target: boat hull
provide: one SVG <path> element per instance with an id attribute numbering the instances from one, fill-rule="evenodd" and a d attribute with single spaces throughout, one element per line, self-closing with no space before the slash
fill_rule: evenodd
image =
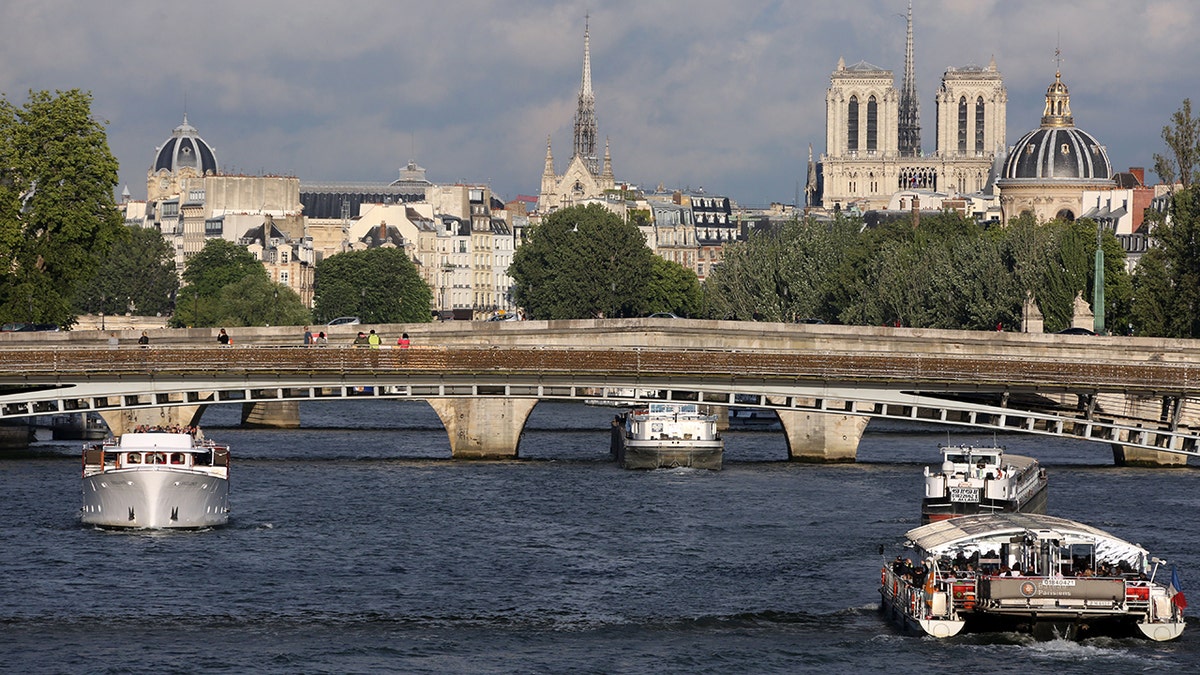
<path id="1" fill-rule="evenodd" d="M 682 467 L 713 470 L 722 469 L 723 453 L 723 442 L 719 439 L 706 441 L 688 440 L 638 440 L 623 438 L 618 442 L 617 459 L 622 468 L 637 469 L 676 468 Z"/>
<path id="2" fill-rule="evenodd" d="M 229 479 L 204 473 L 157 466 L 149 466 L 134 469 L 116 470 L 85 477 L 82 484 L 83 502 L 81 510 L 81 523 L 110 528 L 191 529 L 218 526 L 227 523 L 229 516 Z"/>
<path id="3" fill-rule="evenodd" d="M 922 524 L 961 516 L 1004 512 L 1046 514 L 1048 502 L 1048 481 L 1042 478 L 1036 488 L 1014 499 L 1002 500 L 984 498 L 977 502 L 951 502 L 947 496 L 922 499 Z"/>

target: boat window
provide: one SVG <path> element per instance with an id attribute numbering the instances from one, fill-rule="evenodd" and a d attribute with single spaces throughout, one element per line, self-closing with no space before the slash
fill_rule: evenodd
<path id="1" fill-rule="evenodd" d="M 964 454 L 946 454 L 946 460 L 952 462 L 961 464 L 963 463 L 967 463 L 969 460 L 968 456 Z"/>
<path id="2" fill-rule="evenodd" d="M 185 456 L 181 453 L 171 453 L 169 457 L 170 464 L 180 465 L 185 464 Z"/>
<path id="3" fill-rule="evenodd" d="M 141 464 L 141 457 L 140 453 L 126 453 L 126 463 L 131 464 Z"/>
<path id="4" fill-rule="evenodd" d="M 148 455 L 148 463 L 161 464 L 166 464 L 166 458 L 165 453 L 154 453 L 152 456 Z"/>
<path id="5" fill-rule="evenodd" d="M 1096 571 L 1095 562 L 1094 544 L 1077 543 L 1070 546 L 1070 570 L 1063 572 L 1077 575 L 1081 575 L 1087 570 Z"/>

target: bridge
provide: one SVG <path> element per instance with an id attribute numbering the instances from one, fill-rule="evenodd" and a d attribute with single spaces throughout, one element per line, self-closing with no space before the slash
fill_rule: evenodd
<path id="1" fill-rule="evenodd" d="M 871 418 L 903 419 L 1080 439 L 1111 445 L 1119 462 L 1169 464 L 1200 454 L 1200 342 L 1180 340 L 666 319 L 584 321 L 451 322 L 397 326 L 354 326 L 332 333 L 330 347 L 299 347 L 298 327 L 237 329 L 234 347 L 217 347 L 210 329 L 154 331 L 150 348 L 134 346 L 135 334 L 121 334 L 122 345 L 109 347 L 106 335 L 92 331 L 0 335 L 0 420 L 94 410 L 104 415 L 115 432 L 151 414 L 173 411 L 175 421 L 194 421 L 208 404 L 241 403 L 246 406 L 298 405 L 299 401 L 360 398 L 419 399 L 430 402 L 447 428 L 454 458 L 515 458 L 525 420 L 538 401 L 554 399 L 675 400 L 721 407 L 736 405 L 772 409 L 779 415 L 793 460 L 852 461 L 863 430 Z M 358 329 L 375 329 L 390 339 L 408 331 L 413 348 L 350 348 L 350 336 Z"/>

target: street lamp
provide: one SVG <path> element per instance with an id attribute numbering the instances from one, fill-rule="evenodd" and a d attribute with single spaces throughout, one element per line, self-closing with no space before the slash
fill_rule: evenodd
<path id="1" fill-rule="evenodd" d="M 278 326 L 278 303 L 279 291 L 277 286 L 273 293 L 273 304 L 274 324 Z"/>

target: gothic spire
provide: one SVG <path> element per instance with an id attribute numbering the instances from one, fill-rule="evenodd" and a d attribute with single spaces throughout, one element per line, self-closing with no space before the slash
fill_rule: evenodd
<path id="1" fill-rule="evenodd" d="M 584 54 L 582 80 L 574 123 L 574 157 L 579 157 L 584 161 L 590 173 L 594 175 L 599 173 L 598 159 L 596 155 L 597 126 L 595 112 L 595 98 L 592 90 L 590 60 L 589 18 L 585 18 Z"/>
<path id="2" fill-rule="evenodd" d="M 899 106 L 898 136 L 900 156 L 920 156 L 921 150 L 919 112 L 919 99 L 916 88 L 913 41 L 912 2 L 909 0 L 907 16 L 907 31 L 904 81 Z"/>

